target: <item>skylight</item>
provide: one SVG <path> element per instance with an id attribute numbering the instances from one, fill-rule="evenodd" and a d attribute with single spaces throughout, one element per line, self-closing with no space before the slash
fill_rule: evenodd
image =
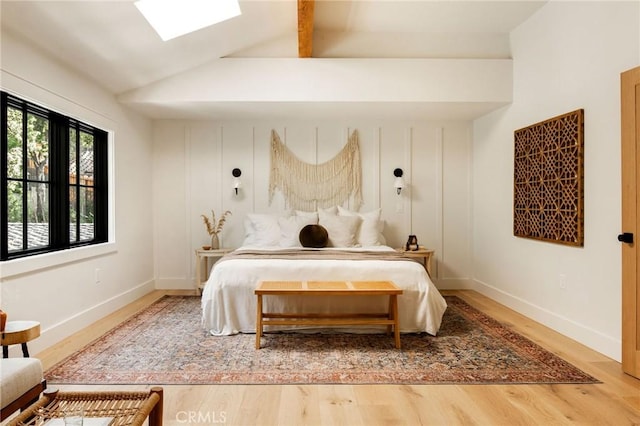
<path id="1" fill-rule="evenodd" d="M 164 41 L 165 41 L 235 17 L 241 14 L 238 0 L 139 0 L 134 4 Z"/>

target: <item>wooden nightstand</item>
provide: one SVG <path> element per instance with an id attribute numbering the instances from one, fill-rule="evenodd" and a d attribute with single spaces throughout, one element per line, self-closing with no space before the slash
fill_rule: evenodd
<path id="1" fill-rule="evenodd" d="M 210 269 L 209 264 L 209 258 L 217 259 L 234 250 L 235 249 L 229 248 L 212 249 L 206 250 L 201 248 L 195 250 L 196 260 L 196 288 L 200 294 L 208 278 Z M 202 266 L 203 262 L 205 265 L 204 272 Z"/>
<path id="2" fill-rule="evenodd" d="M 425 248 L 424 246 L 420 246 L 418 250 L 407 251 L 403 248 L 399 248 L 395 249 L 399 252 L 402 252 L 405 256 L 413 258 L 417 258 L 422 259 L 422 262 L 430 277 L 431 276 L 432 264 L 431 260 L 435 250 Z"/>

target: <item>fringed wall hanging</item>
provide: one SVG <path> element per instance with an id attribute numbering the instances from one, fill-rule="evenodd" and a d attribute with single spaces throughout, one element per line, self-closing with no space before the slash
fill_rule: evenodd
<path id="1" fill-rule="evenodd" d="M 353 195 L 354 209 L 358 209 L 362 203 L 361 166 L 359 143 L 357 130 L 353 131 L 347 143 L 337 155 L 328 161 L 321 164 L 312 164 L 303 162 L 292 153 L 281 141 L 276 131 L 272 129 L 271 136 L 271 165 L 269 187 L 269 200 L 271 204 L 276 188 L 281 191 L 289 208 L 307 211 L 312 211 L 320 207 L 324 208 L 342 204 Z"/>
<path id="2" fill-rule="evenodd" d="M 513 227 L 515 236 L 523 237 L 576 246 L 583 246 L 584 235 L 583 224 L 583 167 L 584 111 L 580 109 L 533 125 L 514 132 L 514 220 Z"/>

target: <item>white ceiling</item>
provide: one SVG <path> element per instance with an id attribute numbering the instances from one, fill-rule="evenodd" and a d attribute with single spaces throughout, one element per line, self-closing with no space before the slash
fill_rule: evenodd
<path id="1" fill-rule="evenodd" d="M 0 0 L 2 31 L 9 31 L 47 52 L 61 62 L 85 75 L 115 94 L 125 93 L 225 57 L 297 57 L 297 8 L 295 0 L 269 0 L 241 1 L 242 16 L 169 41 L 163 42 L 133 5 L 133 0 L 111 1 L 64 1 Z M 389 1 L 367 0 L 343 1 L 317 0 L 315 8 L 313 56 L 327 58 L 510 58 L 508 33 L 543 6 L 544 1 L 465 1 L 395 0 Z M 177 117 L 202 117 L 203 110 L 216 111 L 217 117 L 232 116 L 237 117 L 246 112 L 252 114 L 266 106 L 258 103 L 227 105 L 172 105 L 168 103 L 142 111 L 151 117 L 171 117 L 174 110 Z M 448 105 L 448 109 L 460 108 L 472 115 L 485 112 L 476 105 Z M 280 111 L 285 114 L 301 111 L 296 104 Z M 442 110 L 439 115 L 456 117 L 454 111 Z M 321 104 L 318 109 L 334 109 Z M 382 104 L 374 107 L 384 113 Z"/>

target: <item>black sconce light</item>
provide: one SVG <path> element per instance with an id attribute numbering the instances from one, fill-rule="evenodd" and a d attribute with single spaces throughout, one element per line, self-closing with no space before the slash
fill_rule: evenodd
<path id="1" fill-rule="evenodd" d="M 395 178 L 394 183 L 394 187 L 396 190 L 398 195 L 400 195 L 402 190 L 405 186 L 405 183 L 403 177 L 403 170 L 399 168 L 396 168 L 393 173 L 394 173 Z"/>
<path id="2" fill-rule="evenodd" d="M 239 168 L 235 168 L 232 170 L 232 174 L 234 178 L 233 181 L 233 187 L 235 191 L 235 194 L 238 195 L 239 188 L 242 186 L 240 178 L 241 174 L 241 170 Z"/>

